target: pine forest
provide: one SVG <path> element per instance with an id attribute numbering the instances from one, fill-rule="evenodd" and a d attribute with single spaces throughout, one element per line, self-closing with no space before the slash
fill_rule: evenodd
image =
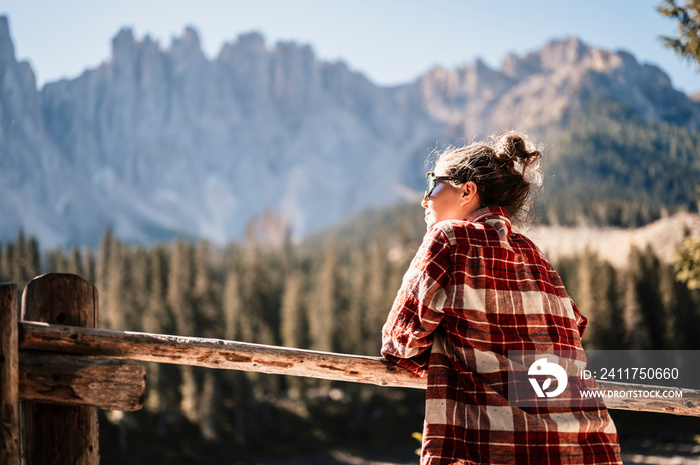
<path id="1" fill-rule="evenodd" d="M 422 237 L 424 226 L 416 220 L 415 208 L 402 207 L 367 214 L 363 225 L 354 220 L 295 245 L 287 237 L 275 242 L 263 242 L 252 232 L 244 243 L 217 247 L 203 240 L 196 243 L 180 239 L 147 247 L 125 243 L 106 230 L 98 250 L 87 249 L 55 250 L 41 255 L 37 240 L 20 232 L 17 238 L 0 246 L 0 281 L 14 280 L 22 290 L 28 280 L 45 272 L 75 273 L 96 284 L 100 298 L 100 328 L 215 338 L 353 354 L 379 355 L 380 331 L 404 273 Z M 148 379 L 144 410 L 132 413 L 110 412 L 101 415 L 102 456 L 105 464 L 113 457 L 176 463 L 260 453 L 285 455 L 311 452 L 330 447 L 368 446 L 380 440 L 410 451 L 416 444 L 410 434 L 421 429 L 423 410 L 422 391 L 300 378 L 147 363 Z M 700 292 L 676 280 L 672 265 L 663 262 L 649 249 L 632 249 L 627 268 L 616 268 L 590 252 L 555 263 L 569 291 L 589 323 L 584 339 L 586 349 L 700 349 Z"/>

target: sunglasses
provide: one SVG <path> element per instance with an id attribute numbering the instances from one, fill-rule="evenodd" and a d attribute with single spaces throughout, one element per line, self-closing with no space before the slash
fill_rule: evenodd
<path id="1" fill-rule="evenodd" d="M 427 183 L 427 189 L 424 196 L 423 200 L 425 201 L 430 198 L 434 190 L 437 185 L 437 181 L 445 180 L 446 181 L 457 181 L 461 180 L 461 178 L 450 176 L 436 176 L 434 172 L 433 171 L 426 173 Z"/>

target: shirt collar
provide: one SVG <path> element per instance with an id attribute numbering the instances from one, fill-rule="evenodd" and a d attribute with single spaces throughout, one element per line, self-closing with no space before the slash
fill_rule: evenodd
<path id="1" fill-rule="evenodd" d="M 484 207 L 473 212 L 466 218 L 466 221 L 477 223 L 476 222 L 488 223 L 494 226 L 498 223 L 502 224 L 507 229 L 507 235 L 510 235 L 511 231 L 511 220 L 509 214 L 504 208 L 496 206 L 491 206 L 489 207 Z"/>

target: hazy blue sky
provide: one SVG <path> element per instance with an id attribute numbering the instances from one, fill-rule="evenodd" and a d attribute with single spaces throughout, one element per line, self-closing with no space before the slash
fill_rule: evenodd
<path id="1" fill-rule="evenodd" d="M 473 63 L 477 57 L 496 69 L 508 53 L 522 54 L 536 50 L 553 38 L 575 36 L 592 45 L 610 50 L 624 49 L 632 53 L 639 61 L 658 65 L 668 73 L 676 87 L 689 93 L 700 91 L 700 73 L 661 45 L 656 37 L 675 33 L 675 23 L 654 11 L 660 0 L 480 0 L 190 0 L 2 0 L 0 14 L 7 14 L 18 59 L 30 61 L 40 84 L 64 77 L 75 77 L 85 69 L 95 67 L 110 57 L 111 40 L 121 27 L 131 27 L 139 40 L 148 34 L 164 48 L 190 24 L 198 29 L 205 53 L 215 58 L 224 42 L 233 41 L 239 34 L 255 30 L 263 33 L 270 48 L 279 40 L 290 40 L 311 45 L 319 58 L 330 61 L 342 59 L 353 69 L 365 73 L 375 84 L 386 85 L 406 83 L 436 64 L 448 68 Z"/>

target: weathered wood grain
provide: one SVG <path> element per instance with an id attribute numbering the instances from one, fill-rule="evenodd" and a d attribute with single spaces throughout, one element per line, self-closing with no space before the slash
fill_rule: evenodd
<path id="1" fill-rule="evenodd" d="M 24 400 L 21 404 L 21 429 L 20 434 L 21 455 L 26 465 L 52 464 L 59 465 L 98 465 L 100 460 L 99 451 L 99 436 L 97 408 L 89 406 L 72 406 L 48 404 Z M 22 297 L 22 319 L 95 328 L 97 323 L 98 307 L 96 288 L 78 276 L 65 274 L 49 274 L 35 278 L 27 284 Z"/>
<path id="2" fill-rule="evenodd" d="M 42 350 L 134 360 L 298 376 L 399 387 L 405 387 L 425 389 L 426 380 L 380 357 L 359 356 L 297 349 L 214 339 L 106 330 L 95 330 L 64 326 L 53 326 L 30 322 L 22 322 L 20 329 L 20 348 Z M 683 397 L 658 399 L 639 397 L 604 399 L 609 408 L 700 416 L 700 391 L 692 389 L 683 389 Z M 653 390 L 666 388 L 599 381 L 600 389 Z"/>
<path id="3" fill-rule="evenodd" d="M 617 396 L 603 398 L 607 407 L 613 409 L 654 412 L 688 416 L 700 416 L 700 390 L 687 388 L 682 388 L 604 381 L 597 381 L 601 391 L 612 391 Z M 677 392 L 682 390 L 682 397 L 657 397 L 657 394 L 661 394 L 665 391 Z"/>
<path id="4" fill-rule="evenodd" d="M 42 352 L 22 351 L 19 356 L 20 365 L 19 380 L 19 396 L 21 400 L 31 400 L 39 402 L 68 405 L 83 405 L 106 409 L 133 411 L 141 409 L 144 401 L 146 382 L 146 368 L 138 364 L 119 360 L 47 353 Z"/>
<path id="5" fill-rule="evenodd" d="M 18 379 L 19 373 L 18 363 L 17 294 L 16 283 L 2 283 L 0 287 L 0 464 L 18 465 L 20 460 L 19 429 Z"/>
<path id="6" fill-rule="evenodd" d="M 222 340 L 168 335 L 82 328 L 26 322 L 22 322 L 20 329 L 20 348 L 105 357 L 143 361 L 258 372 L 273 374 L 280 374 L 390 386 L 425 388 L 425 380 L 380 357 L 349 355 Z"/>

